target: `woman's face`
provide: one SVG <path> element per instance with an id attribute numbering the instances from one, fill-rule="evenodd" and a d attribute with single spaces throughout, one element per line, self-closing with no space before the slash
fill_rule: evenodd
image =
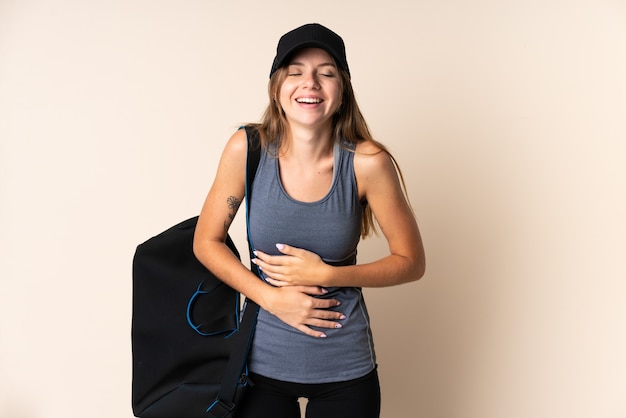
<path id="1" fill-rule="evenodd" d="M 331 125 L 332 117 L 341 106 L 341 80 L 334 60 L 325 50 L 317 48 L 308 48 L 296 52 L 289 61 L 287 68 L 287 75 L 280 88 L 278 100 L 285 114 L 287 121 L 291 124 L 296 124 L 313 128 L 321 128 Z"/>

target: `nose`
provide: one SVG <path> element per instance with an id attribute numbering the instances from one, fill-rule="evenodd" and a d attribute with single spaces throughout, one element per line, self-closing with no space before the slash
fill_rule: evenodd
<path id="1" fill-rule="evenodd" d="M 318 79 L 316 74 L 314 73 L 307 73 L 305 76 L 304 83 L 306 87 L 311 88 L 315 88 L 319 87 Z"/>

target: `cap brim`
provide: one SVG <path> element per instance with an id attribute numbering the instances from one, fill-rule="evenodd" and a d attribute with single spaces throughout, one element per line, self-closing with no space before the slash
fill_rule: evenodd
<path id="1" fill-rule="evenodd" d="M 281 56 L 276 55 L 274 62 L 272 66 L 271 75 L 279 68 L 284 65 L 286 60 L 292 55 L 296 52 L 302 49 L 309 48 L 319 48 L 324 50 L 330 54 L 333 58 L 337 67 L 344 68 L 340 63 L 340 59 L 338 58 L 336 53 L 331 49 L 323 42 L 313 40 L 309 40 L 298 44 L 293 46 L 287 50 L 282 53 Z"/>

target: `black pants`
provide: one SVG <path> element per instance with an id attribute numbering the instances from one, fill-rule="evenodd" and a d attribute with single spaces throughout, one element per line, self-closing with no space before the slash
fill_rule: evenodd
<path id="1" fill-rule="evenodd" d="M 235 418 L 301 418 L 301 413 L 298 398 L 302 397 L 308 399 L 306 418 L 379 418 L 380 412 L 380 387 L 377 371 L 374 370 L 365 376 L 354 380 L 333 383 L 311 384 L 305 384 L 285 382 L 268 378 L 254 374 L 249 375 L 255 384 L 248 392 L 245 398 L 235 414 Z"/>

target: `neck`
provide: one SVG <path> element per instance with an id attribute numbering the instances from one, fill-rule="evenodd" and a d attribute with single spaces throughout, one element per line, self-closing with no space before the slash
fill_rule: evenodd
<path id="1" fill-rule="evenodd" d="M 284 156 L 290 156 L 310 162 L 316 162 L 326 157 L 333 152 L 334 142 L 332 136 L 332 130 L 330 126 L 320 129 L 313 129 L 290 125 L 283 141 L 279 155 Z"/>

